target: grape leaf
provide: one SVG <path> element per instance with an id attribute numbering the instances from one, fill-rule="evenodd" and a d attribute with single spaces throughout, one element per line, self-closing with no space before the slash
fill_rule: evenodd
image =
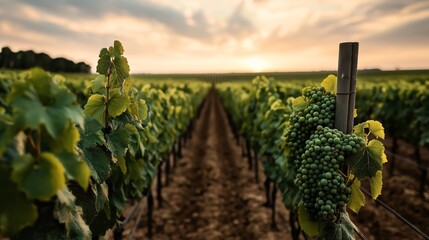
<path id="1" fill-rule="evenodd" d="M 28 74 L 25 78 L 25 82 L 26 80 L 27 84 L 33 87 L 41 98 L 42 99 L 49 98 L 49 94 L 56 89 L 58 88 L 57 87 L 54 80 L 47 72 L 42 69 L 38 68 L 34 68 L 27 72 Z"/>
<path id="2" fill-rule="evenodd" d="M 270 105 L 270 108 L 272 111 L 283 110 L 285 109 L 285 107 L 283 103 L 280 99 L 278 99 L 274 102 L 272 102 L 274 103 Z"/>
<path id="3" fill-rule="evenodd" d="M 366 122 L 365 122 L 358 124 L 353 127 L 353 132 L 357 135 L 363 137 L 367 136 L 366 135 L 365 130 Z"/>
<path id="4" fill-rule="evenodd" d="M 119 156 L 124 156 L 128 147 L 130 140 L 130 135 L 127 130 L 126 130 L 122 128 L 118 128 L 110 133 L 110 134 L 106 135 L 107 142 L 107 146 L 108 148 L 116 158 L 121 157 Z"/>
<path id="5" fill-rule="evenodd" d="M 365 129 L 368 129 L 370 133 L 371 133 L 378 138 L 384 139 L 385 137 L 384 129 L 381 123 L 377 121 L 371 120 L 369 120 L 354 126 L 354 133 L 360 136 L 366 136 Z"/>
<path id="6" fill-rule="evenodd" d="M 300 111 L 306 108 L 307 104 L 308 104 L 306 100 L 303 96 L 301 96 L 296 98 L 295 98 L 292 103 L 292 107 L 294 111 Z"/>
<path id="7" fill-rule="evenodd" d="M 106 125 L 105 119 L 106 101 L 106 97 L 102 95 L 98 94 L 94 94 L 89 97 L 88 101 L 84 107 L 84 112 L 85 114 L 94 118 L 104 126 Z"/>
<path id="8" fill-rule="evenodd" d="M 88 240 L 92 239 L 91 232 L 88 226 L 83 219 L 83 211 L 81 207 L 74 204 L 75 198 L 71 192 L 66 188 L 64 188 L 58 192 L 58 200 L 56 201 L 53 215 L 59 222 L 64 224 L 66 229 L 67 235 L 72 239 L 77 239 Z"/>
<path id="9" fill-rule="evenodd" d="M 385 157 L 383 144 L 377 140 L 371 140 L 366 147 L 364 147 L 355 154 L 354 154 L 347 160 L 353 174 L 360 180 L 366 177 L 371 178 L 375 176 L 377 171 L 382 170 L 382 163 Z"/>
<path id="10" fill-rule="evenodd" d="M 319 237 L 321 239 L 325 239 L 346 240 L 355 240 L 354 229 L 356 229 L 356 227 L 351 221 L 347 213 L 341 213 L 340 218 L 338 222 L 331 222 L 327 223 L 325 227 L 323 228 Z"/>
<path id="11" fill-rule="evenodd" d="M 127 171 L 127 168 L 125 158 L 122 156 L 121 156 L 117 158 L 117 161 L 120 168 L 123 174 L 125 175 Z"/>
<path id="12" fill-rule="evenodd" d="M 370 183 L 371 195 L 374 200 L 380 195 L 381 195 L 382 187 L 382 173 L 381 171 L 377 171 L 375 176 L 371 178 L 370 179 Z"/>
<path id="13" fill-rule="evenodd" d="M 366 121 L 368 125 L 369 129 L 370 132 L 377 137 L 384 139 L 385 137 L 384 129 L 382 125 L 379 121 L 369 120 L 367 121 Z"/>
<path id="14" fill-rule="evenodd" d="M 351 189 L 351 195 L 348 203 L 347 204 L 347 205 L 350 209 L 356 213 L 358 213 L 359 209 L 363 206 L 365 205 L 365 198 L 363 194 L 360 189 L 361 183 L 358 179 L 354 179 L 353 183 L 352 184 L 350 187 Z M 350 179 L 353 179 L 353 176 L 352 173 Z"/>
<path id="15" fill-rule="evenodd" d="M 12 174 L 12 178 L 17 184 L 19 189 L 25 193 L 29 199 L 33 199 L 35 198 L 43 201 L 47 201 L 58 192 L 58 191 L 65 186 L 66 179 L 65 178 L 65 171 L 63 166 L 56 156 L 47 152 L 42 152 L 39 157 L 38 163 L 34 165 L 34 161 L 31 155 L 27 154 L 19 158 L 15 159 L 12 163 L 13 170 Z"/>
<path id="16" fill-rule="evenodd" d="M 315 221 L 311 220 L 309 214 L 303 205 L 300 205 L 298 211 L 298 213 L 299 223 L 303 231 L 311 236 L 315 236 L 319 235 L 319 233 L 320 229 L 324 227 L 325 224 L 323 222 Z"/>
<path id="17" fill-rule="evenodd" d="M 112 90 L 111 97 L 108 106 L 108 112 L 111 117 L 116 117 L 126 111 L 130 103 L 130 100 L 127 94 L 120 94 L 119 89 L 114 89 L 116 90 Z"/>
<path id="18" fill-rule="evenodd" d="M 99 212 L 106 207 L 109 208 L 109 200 L 108 187 L 106 183 L 101 183 L 103 184 L 97 184 L 97 196 L 95 204 L 96 210 L 98 212 Z M 110 217 L 110 214 L 109 215 Z"/>
<path id="19" fill-rule="evenodd" d="M 131 85 L 131 81 L 128 77 L 128 79 L 125 79 L 121 87 L 121 93 L 124 94 L 128 94 L 130 89 L 131 89 L 132 83 Z"/>
<path id="20" fill-rule="evenodd" d="M 70 120 L 78 123 L 82 123 L 82 113 L 79 106 L 75 102 L 75 98 L 68 90 L 60 89 L 50 92 L 49 96 L 42 97 L 37 91 L 28 84 L 17 82 L 14 86 L 14 93 L 9 96 L 9 100 L 13 109 L 15 116 L 15 124 L 22 129 L 27 128 L 38 129 L 39 125 L 43 124 L 46 128 L 48 132 L 52 137 L 57 138 L 64 130 L 68 125 Z"/>
<path id="21" fill-rule="evenodd" d="M 37 219 L 38 215 L 36 206 L 27 200 L 25 196 L 21 191 L 20 193 L 17 186 L 11 179 L 11 170 L 7 168 L 0 166 L 0 232 L 7 236 L 11 236 L 19 231 L 24 228 L 33 224 Z"/>
<path id="22" fill-rule="evenodd" d="M 111 172 L 110 162 L 111 158 L 111 156 L 103 149 L 99 147 L 95 146 L 89 148 L 83 149 L 84 155 L 84 159 L 90 169 L 91 175 L 97 183 L 101 183 L 105 181 L 109 176 Z"/>
<path id="23" fill-rule="evenodd" d="M 115 57 L 120 57 L 122 54 L 123 56 L 124 50 L 123 46 L 120 41 L 116 40 L 114 42 L 114 46 L 113 48 L 114 52 L 113 52 Z"/>
<path id="24" fill-rule="evenodd" d="M 125 123 L 125 128 L 128 132 L 130 135 L 130 139 L 129 150 L 131 155 L 134 156 L 135 156 L 139 149 L 143 149 L 144 149 L 144 147 L 141 141 L 141 138 L 139 133 L 137 129 L 134 125 L 127 123 L 126 125 Z M 143 153 L 145 152 L 142 150 L 142 154 Z"/>
<path id="25" fill-rule="evenodd" d="M 56 155 L 58 156 L 58 157 L 65 169 L 67 175 L 69 179 L 71 179 L 76 180 L 81 187 L 85 190 L 87 189 L 89 183 L 90 175 L 90 170 L 88 166 L 85 162 L 80 159 L 78 155 L 68 152 L 62 152 Z"/>
<path id="26" fill-rule="evenodd" d="M 138 106 L 139 108 L 139 119 L 142 120 L 142 121 L 147 119 L 148 115 L 148 110 L 149 112 L 148 105 L 147 106 L 146 101 L 143 99 L 140 99 L 139 102 Z"/>
<path id="27" fill-rule="evenodd" d="M 111 79 L 111 84 L 115 86 L 122 86 L 122 83 L 123 85 L 125 79 L 129 77 L 130 68 L 128 62 L 126 58 L 122 56 L 118 56 L 120 57 L 115 57 L 112 63 L 113 67 Z"/>
<path id="28" fill-rule="evenodd" d="M 336 94 L 337 88 L 337 77 L 334 75 L 330 74 L 322 81 L 321 86 L 325 88 L 325 90 L 334 93 L 332 94 Z"/>
<path id="29" fill-rule="evenodd" d="M 78 129 L 70 122 L 69 121 L 69 126 L 64 130 L 58 138 L 50 142 L 51 146 L 51 148 L 55 150 L 57 152 L 66 151 L 71 153 L 75 152 L 76 146 L 80 138 L 80 135 Z"/>
<path id="30" fill-rule="evenodd" d="M 104 48 L 100 51 L 98 63 L 96 69 L 97 72 L 102 75 L 108 75 L 108 70 L 110 66 L 111 62 L 111 58 L 108 50 L 106 49 L 108 48 Z"/>
<path id="31" fill-rule="evenodd" d="M 106 80 L 106 77 L 104 75 L 100 75 L 95 78 L 97 79 L 92 80 L 91 83 L 92 84 L 91 86 L 92 92 L 96 93 L 105 86 L 104 85 L 104 84 Z"/>
<path id="32" fill-rule="evenodd" d="M 105 141 L 104 136 L 101 130 L 103 127 L 97 120 L 91 117 L 86 117 L 84 123 L 85 121 L 85 124 L 84 129 L 79 129 L 81 135 L 80 140 L 78 144 L 81 149 L 84 149 L 92 147 L 98 145 L 104 145 Z"/>

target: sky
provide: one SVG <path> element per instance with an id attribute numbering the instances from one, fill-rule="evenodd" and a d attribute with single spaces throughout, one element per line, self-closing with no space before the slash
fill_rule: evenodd
<path id="1" fill-rule="evenodd" d="M 111 46 L 114 40 L 119 40 L 123 43 L 132 73 L 182 73 L 235 72 L 336 70 L 338 63 L 338 46 L 339 42 L 356 41 L 360 43 L 358 66 L 360 69 L 369 68 L 394 69 L 418 69 L 429 68 L 429 0 L 219 0 L 37 0 L 0 0 L 0 46 L 8 46 L 14 51 L 31 49 L 40 52 L 45 52 L 54 57 L 65 57 L 75 61 L 84 61 L 92 66 L 95 72 L 98 55 L 101 48 Z"/>

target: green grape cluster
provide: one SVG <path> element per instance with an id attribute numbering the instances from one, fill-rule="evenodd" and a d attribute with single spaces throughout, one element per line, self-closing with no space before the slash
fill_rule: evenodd
<path id="1" fill-rule="evenodd" d="M 326 90 L 322 87 L 307 87 L 303 89 L 303 95 L 307 101 L 307 105 L 303 110 L 295 111 L 291 114 L 290 120 L 290 124 L 285 133 L 286 143 L 290 150 L 290 154 L 289 158 L 293 163 L 295 171 L 300 167 L 301 156 L 304 152 L 304 148 L 305 142 L 316 129 L 317 125 L 326 126 L 332 128 L 334 127 L 335 107 L 335 101 L 336 99 L 334 94 Z"/>
<path id="2" fill-rule="evenodd" d="M 327 127 L 323 127 L 319 125 L 316 130 L 305 143 L 304 151 L 301 156 L 302 161 L 297 173 L 295 181 L 298 186 L 301 193 L 304 206 L 309 212 L 312 218 L 327 221 L 335 220 L 336 214 L 344 209 L 344 205 L 348 202 L 351 192 L 350 188 L 346 184 L 346 179 L 340 174 L 340 168 L 344 165 L 345 159 L 352 154 L 354 154 L 365 145 L 364 139 L 354 134 L 344 134 L 338 130 Z"/>

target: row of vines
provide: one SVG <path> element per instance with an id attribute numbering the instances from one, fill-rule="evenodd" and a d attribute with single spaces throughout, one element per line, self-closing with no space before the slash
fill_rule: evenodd
<path id="1" fill-rule="evenodd" d="M 309 236 L 317 236 L 321 239 L 355 239 L 355 235 L 360 233 L 359 229 L 352 223 L 346 210 L 348 208 L 357 213 L 366 202 L 360 187 L 362 181 L 369 181 L 371 196 L 374 200 L 381 194 L 382 182 L 382 166 L 387 160 L 382 143 L 377 138 L 384 139 L 384 129 L 379 121 L 367 120 L 355 126 L 352 134 L 345 134 L 335 129 L 336 87 L 337 77 L 330 75 L 317 87 L 306 87 L 302 89 L 280 87 L 274 80 L 263 77 L 256 77 L 252 82 L 251 86 L 231 83 L 223 83 L 218 85 L 222 100 L 236 131 L 236 135 L 242 135 L 257 155 L 261 156 L 265 174 L 280 190 L 284 204 L 291 212 L 291 221 L 297 221 L 298 229 L 292 232 L 293 238 L 297 240 L 301 229 Z"/>
<path id="2" fill-rule="evenodd" d="M 123 56 L 124 50 L 119 41 L 115 41 L 113 46 L 100 50 L 96 79 L 85 83 L 72 83 L 57 75 L 53 76 L 39 69 L 35 69 L 17 74 L 2 74 L 0 78 L 0 235 L 16 239 L 95 239 L 120 222 L 121 216 L 127 202 L 140 199 L 151 191 L 152 181 L 164 156 L 171 152 L 176 140 L 185 132 L 193 119 L 198 107 L 207 93 L 209 85 L 195 82 L 179 84 L 161 85 L 157 84 L 131 83 L 130 70 L 127 59 Z"/>

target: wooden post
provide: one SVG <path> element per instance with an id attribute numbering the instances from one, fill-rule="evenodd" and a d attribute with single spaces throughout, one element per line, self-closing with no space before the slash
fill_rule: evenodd
<path id="1" fill-rule="evenodd" d="M 345 43 L 341 43 L 339 47 L 339 58 L 338 71 L 337 90 L 336 103 L 335 124 L 335 128 L 347 134 L 353 132 L 354 121 L 354 117 L 353 117 L 355 105 L 356 89 L 357 64 L 358 60 L 358 52 L 359 44 L 356 42 L 347 42 Z"/>

